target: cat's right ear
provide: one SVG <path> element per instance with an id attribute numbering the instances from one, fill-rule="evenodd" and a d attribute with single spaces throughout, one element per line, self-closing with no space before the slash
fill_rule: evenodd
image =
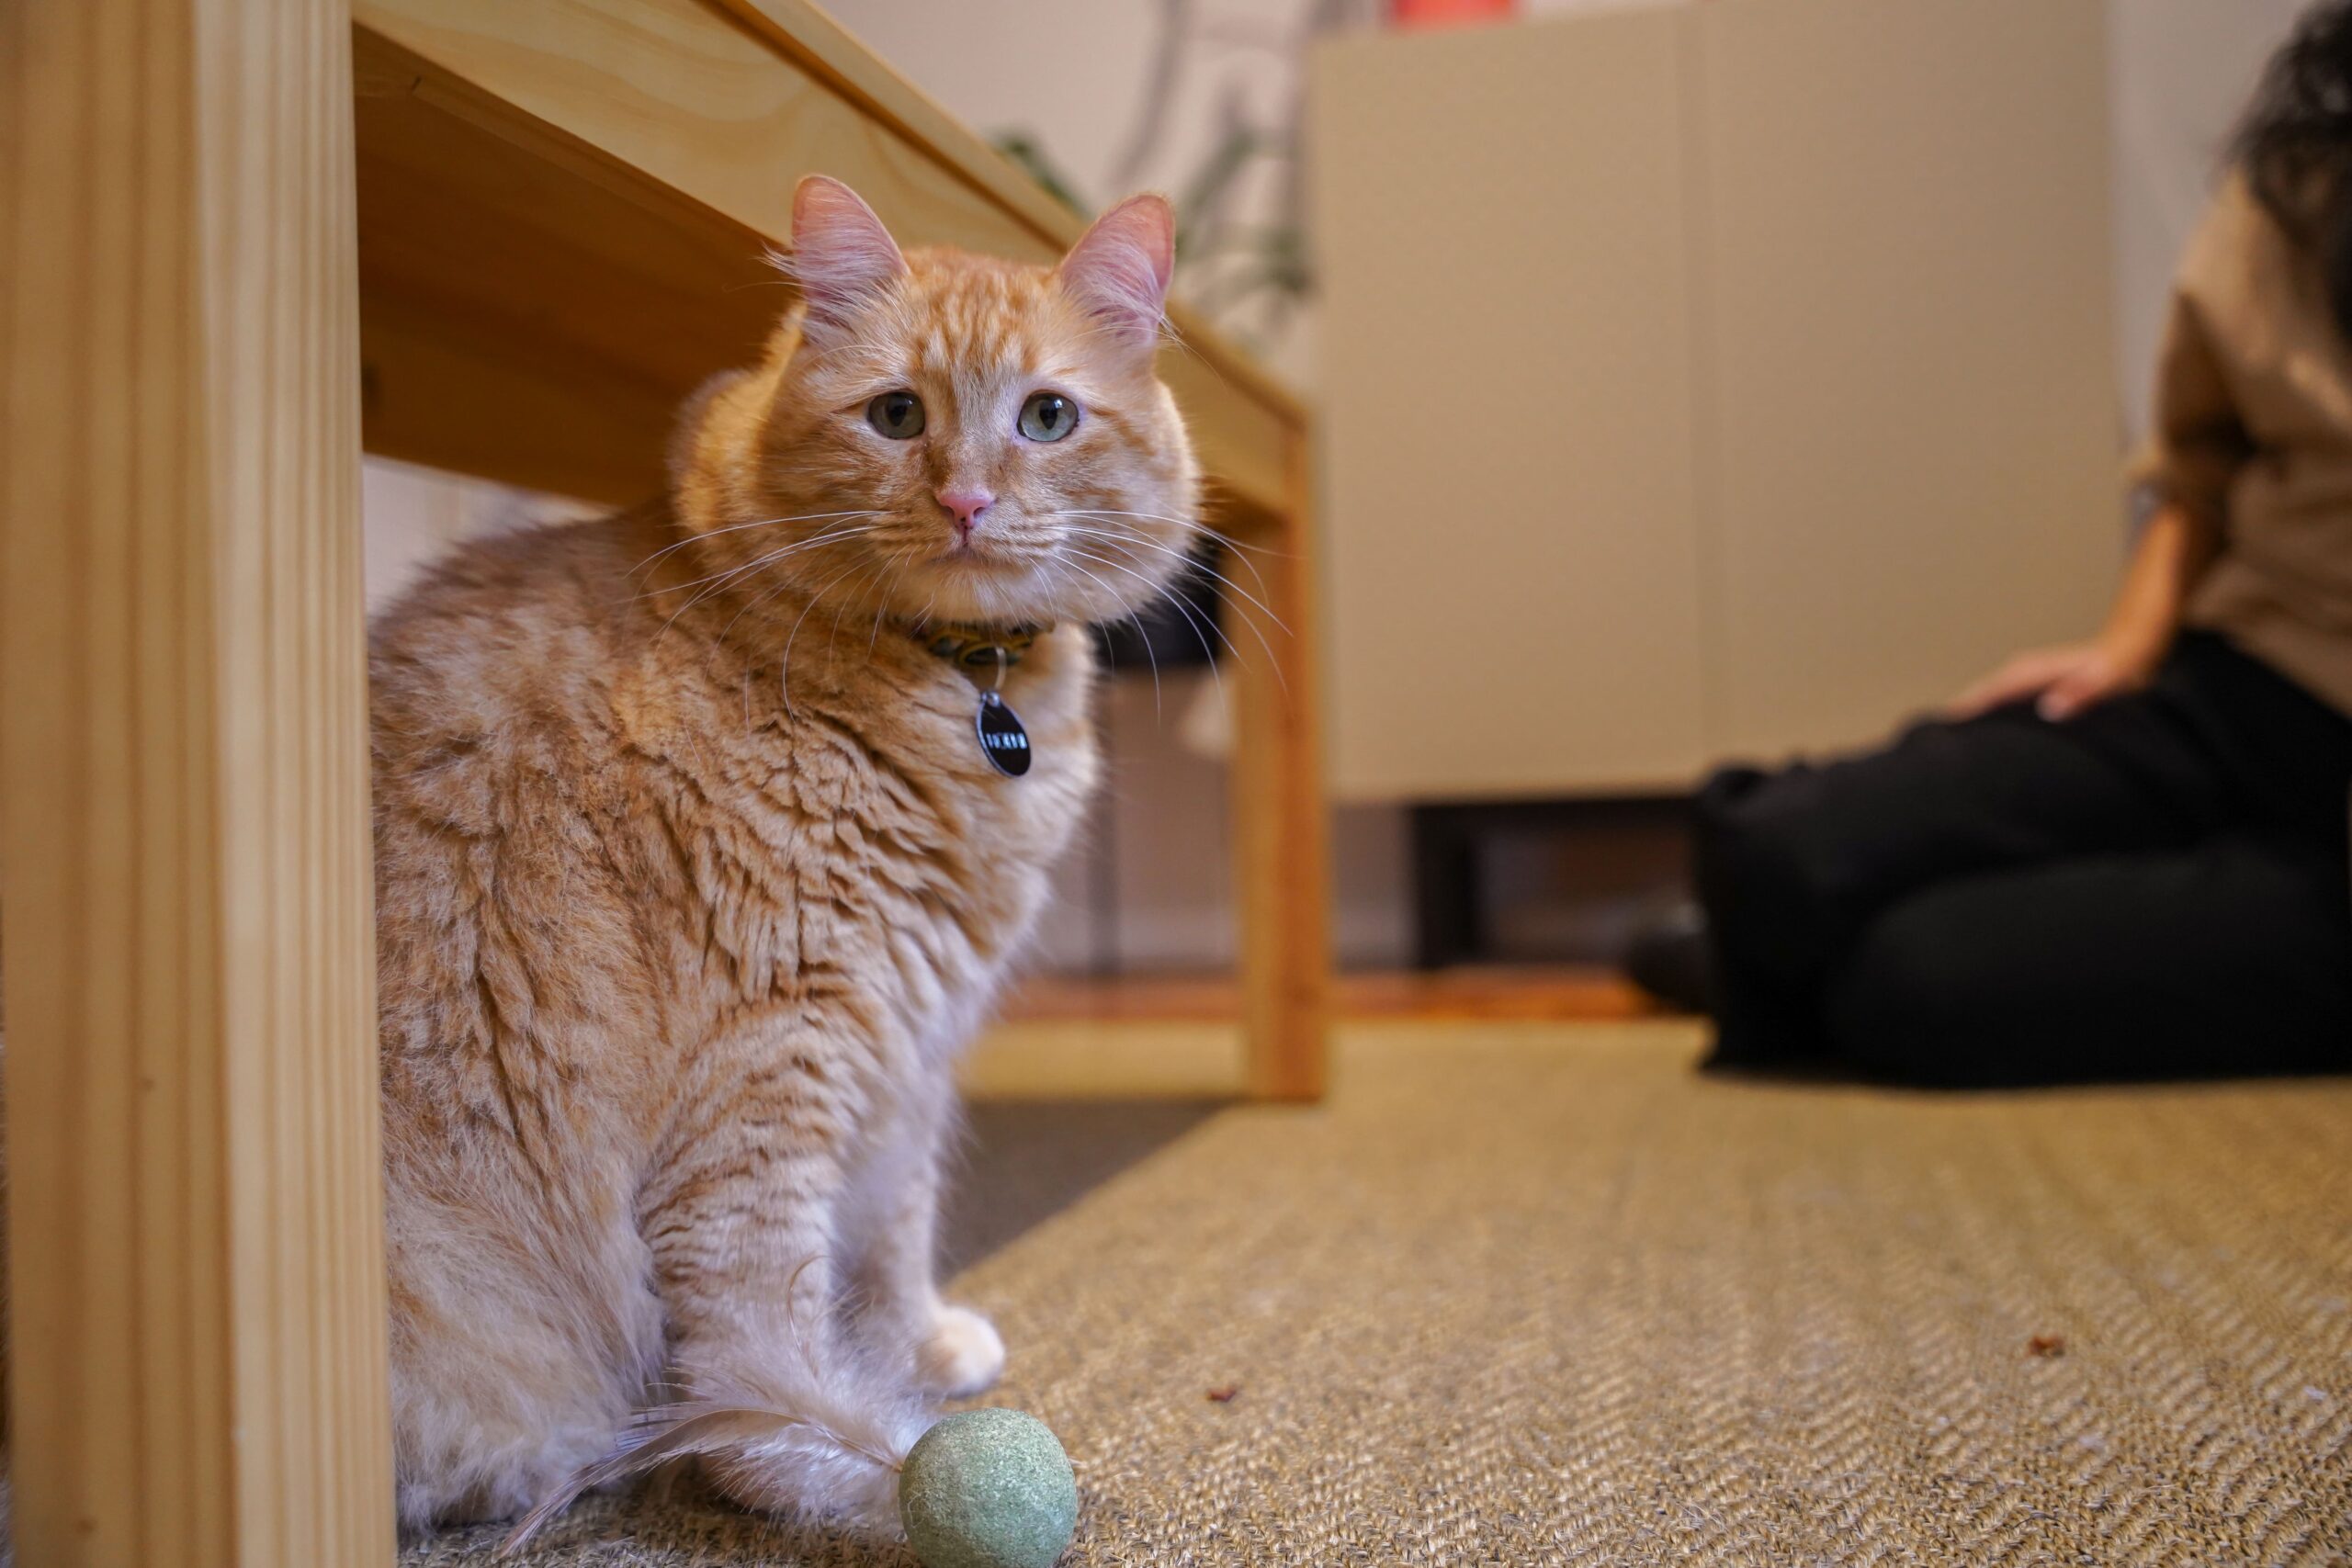
<path id="1" fill-rule="evenodd" d="M 1156 345 L 1174 263 L 1174 215 L 1166 198 L 1146 193 L 1127 198 L 1099 217 L 1057 268 L 1056 276 L 1110 332 L 1112 340 L 1132 352 L 1148 355 Z"/>
<path id="2" fill-rule="evenodd" d="M 909 271 L 897 243 L 867 204 L 846 185 L 826 175 L 806 175 L 796 187 L 792 211 L 792 252 L 786 267 L 798 285 L 808 307 L 804 335 L 817 342 L 839 340 L 860 306 Z"/>

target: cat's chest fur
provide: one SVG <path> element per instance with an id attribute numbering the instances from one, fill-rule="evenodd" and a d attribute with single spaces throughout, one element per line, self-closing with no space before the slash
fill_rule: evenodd
<path id="1" fill-rule="evenodd" d="M 678 982 L 702 1008 L 723 1011 L 853 994 L 876 1039 L 877 1072 L 919 1070 L 969 1034 L 1044 902 L 1049 869 L 1073 832 L 1098 767 L 1086 706 L 1091 649 L 1082 628 L 1048 633 L 1006 682 L 1004 694 L 1031 733 L 1035 760 L 1025 776 L 1006 777 L 988 760 L 976 730 L 979 687 L 894 627 L 804 649 L 789 679 L 762 668 L 729 682 L 658 664 L 616 692 L 616 712 L 638 772 L 629 808 L 649 815 L 638 829 L 676 851 Z"/>

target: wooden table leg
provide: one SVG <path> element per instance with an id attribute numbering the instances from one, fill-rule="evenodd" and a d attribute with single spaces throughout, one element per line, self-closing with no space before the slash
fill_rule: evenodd
<path id="1" fill-rule="evenodd" d="M 1238 708 L 1231 781 L 1249 1089 L 1257 1099 L 1317 1100 L 1326 1089 L 1330 978 L 1329 823 L 1321 761 L 1318 624 L 1316 619 L 1306 440 L 1300 437 L 1291 457 L 1291 505 L 1268 549 L 1246 552 L 1250 564 L 1227 572 L 1263 603 L 1263 610 L 1229 594 L 1228 606 L 1250 626 L 1235 627 Z"/>
<path id="2" fill-rule="evenodd" d="M 27 1563 L 368 1568 L 393 1557 L 376 1064 L 358 477 L 356 312 L 349 16 L 332 0 L 11 0 L 0 8 L 0 273 L 5 418 L 0 418 L 0 860 L 5 874 L 11 1451 L 17 1560 Z"/>

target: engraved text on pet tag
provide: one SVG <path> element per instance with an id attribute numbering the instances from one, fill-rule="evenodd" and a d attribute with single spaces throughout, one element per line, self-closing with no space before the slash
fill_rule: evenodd
<path id="1" fill-rule="evenodd" d="M 1026 773 L 1032 764 L 1032 750 L 1029 738 L 1019 717 L 997 692 L 983 692 L 977 716 L 977 734 L 983 752 L 1001 774 L 1016 777 Z"/>

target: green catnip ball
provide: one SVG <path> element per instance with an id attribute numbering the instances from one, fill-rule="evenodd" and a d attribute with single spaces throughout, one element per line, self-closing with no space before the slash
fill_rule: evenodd
<path id="1" fill-rule="evenodd" d="M 1051 1568 L 1071 1538 L 1078 1512 L 1077 1484 L 1068 1456 L 1050 1429 L 1035 1417 L 1016 1410 L 986 1407 L 946 1415 L 926 1431 L 907 1455 L 899 1483 L 899 1513 L 909 1539 L 924 1568 Z"/>

